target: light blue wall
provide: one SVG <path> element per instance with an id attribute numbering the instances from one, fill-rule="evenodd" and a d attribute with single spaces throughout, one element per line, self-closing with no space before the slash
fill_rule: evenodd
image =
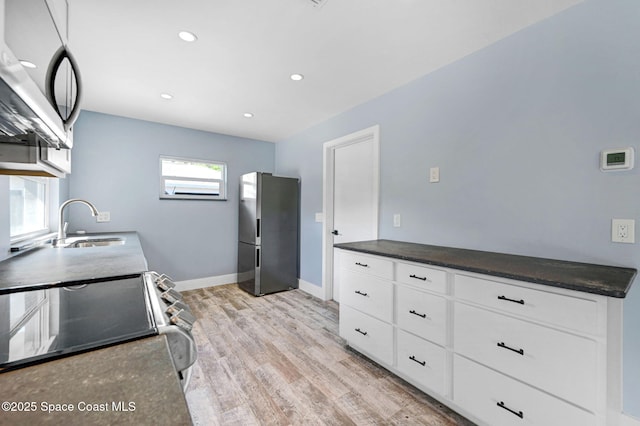
<path id="1" fill-rule="evenodd" d="M 168 274 L 178 281 L 236 273 L 238 181 L 240 175 L 252 171 L 274 172 L 274 147 L 272 143 L 246 139 L 91 112 L 83 111 L 74 129 L 74 146 L 72 154 L 72 173 L 69 179 L 68 196 L 75 198 L 87 198 L 101 210 L 111 212 L 111 223 L 96 223 L 85 206 L 73 205 L 69 207 L 70 231 L 81 229 L 89 231 L 115 231 L 138 230 L 150 268 Z M 224 161 L 228 166 L 228 201 L 159 200 L 159 158 L 161 154 L 191 158 Z"/>
<path id="2" fill-rule="evenodd" d="M 636 236 L 639 244 L 631 245 L 610 242 L 611 218 L 633 218 L 640 224 L 640 165 L 630 172 L 604 173 L 598 169 L 599 153 L 604 148 L 632 146 L 640 151 L 640 6 L 636 0 L 590 0 L 370 102 L 364 104 L 276 145 L 276 172 L 299 175 L 302 180 L 301 279 L 321 286 L 321 224 L 314 223 L 314 213 L 322 211 L 322 143 L 373 125 L 380 124 L 381 154 L 380 234 L 382 238 L 640 268 L 640 231 Z M 640 287 L 638 282 L 624 303 L 624 408 L 629 413 L 640 418 Z M 428 168 L 440 166 L 441 183 L 428 184 Z M 402 214 L 402 228 L 392 228 L 393 213 Z"/>

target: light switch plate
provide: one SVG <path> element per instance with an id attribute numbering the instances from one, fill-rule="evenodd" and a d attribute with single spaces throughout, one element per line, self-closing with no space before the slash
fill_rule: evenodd
<path id="1" fill-rule="evenodd" d="M 612 219 L 612 242 L 628 243 L 635 244 L 635 220 L 631 219 Z"/>

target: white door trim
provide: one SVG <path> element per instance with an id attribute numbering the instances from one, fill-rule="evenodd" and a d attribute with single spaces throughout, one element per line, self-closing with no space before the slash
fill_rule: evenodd
<path id="1" fill-rule="evenodd" d="M 374 238 L 378 238 L 379 206 L 380 162 L 379 124 L 357 132 L 323 143 L 323 215 L 322 254 L 322 280 L 323 300 L 332 300 L 333 290 L 333 237 L 331 233 L 334 226 L 333 222 L 334 208 L 333 204 L 334 192 L 334 152 L 337 148 L 356 143 L 372 138 L 373 142 L 374 160 L 375 167 L 373 172 L 374 178 L 374 201 L 376 208 L 374 214 L 374 227 L 373 232 Z"/>

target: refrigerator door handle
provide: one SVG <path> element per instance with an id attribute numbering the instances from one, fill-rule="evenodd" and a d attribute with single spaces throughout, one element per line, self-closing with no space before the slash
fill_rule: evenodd
<path id="1" fill-rule="evenodd" d="M 256 249 L 256 268 L 260 267 L 260 249 Z"/>
<path id="2" fill-rule="evenodd" d="M 260 238 L 260 219 L 258 219 L 260 218 L 256 219 L 256 226 L 257 238 Z"/>

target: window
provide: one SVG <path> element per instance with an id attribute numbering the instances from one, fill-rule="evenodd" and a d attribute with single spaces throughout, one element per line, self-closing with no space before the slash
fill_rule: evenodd
<path id="1" fill-rule="evenodd" d="M 161 186 L 160 193 L 160 199 L 191 199 L 214 200 L 226 200 L 226 164 L 221 162 L 161 156 L 160 161 Z"/>
<path id="2" fill-rule="evenodd" d="M 32 177 L 10 176 L 10 237 L 12 242 L 18 241 L 49 232 L 48 210 L 49 186 L 49 179 L 40 177 Z"/>

